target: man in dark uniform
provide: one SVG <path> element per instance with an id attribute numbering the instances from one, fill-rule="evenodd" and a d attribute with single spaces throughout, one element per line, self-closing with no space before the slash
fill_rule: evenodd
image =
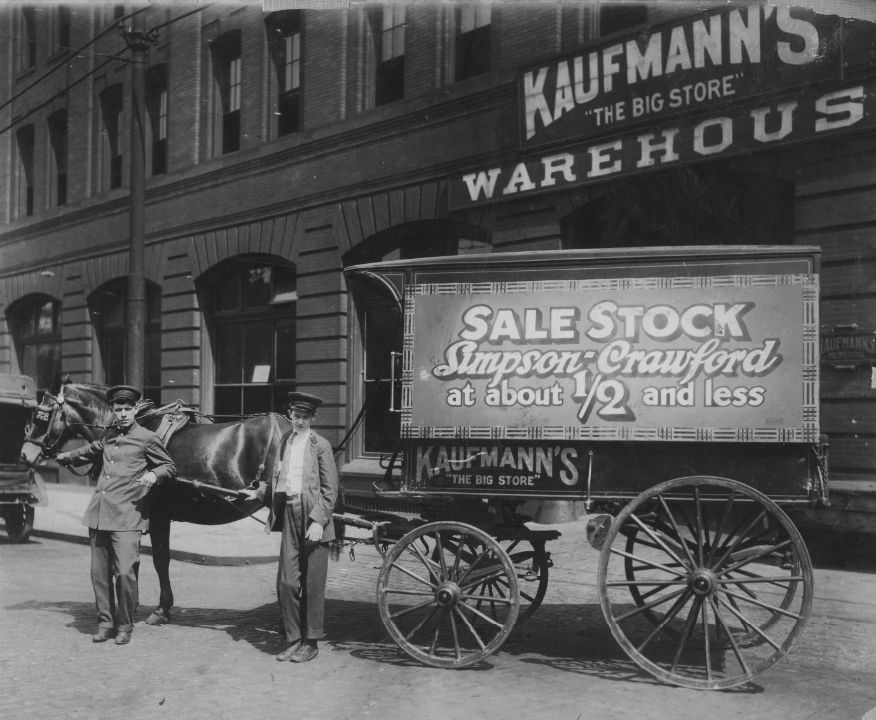
<path id="1" fill-rule="evenodd" d="M 55 459 L 61 464 L 82 465 L 95 462 L 102 462 L 98 484 L 86 510 L 83 521 L 89 528 L 91 551 L 91 576 L 98 619 L 98 632 L 91 638 L 95 642 L 103 642 L 115 636 L 115 644 L 122 645 L 130 642 L 133 626 L 133 616 L 138 603 L 138 572 L 141 534 L 149 529 L 149 491 L 152 486 L 173 477 L 176 471 L 175 465 L 156 434 L 135 422 L 135 405 L 142 395 L 135 388 L 124 385 L 111 387 L 107 394 L 108 403 L 112 406 L 113 423 L 102 439 L 68 452 L 59 453 Z"/>
<path id="2" fill-rule="evenodd" d="M 277 592 L 288 648 L 275 657 L 279 661 L 308 662 L 318 655 L 317 641 L 324 636 L 324 602 L 330 544 L 335 538 L 332 514 L 338 492 L 338 473 L 332 449 L 328 441 L 310 429 L 321 400 L 318 396 L 292 391 L 287 396 L 288 404 L 287 414 L 293 424 L 293 434 L 281 445 L 282 457 L 276 464 L 270 485 L 271 509 L 266 531 L 279 528 L 282 534 L 277 580 Z M 265 501 L 268 491 L 268 482 L 262 481 L 255 487 L 244 491 L 249 498 Z"/>

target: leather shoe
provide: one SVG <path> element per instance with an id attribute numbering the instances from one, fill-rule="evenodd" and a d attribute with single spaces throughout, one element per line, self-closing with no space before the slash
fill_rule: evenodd
<path id="1" fill-rule="evenodd" d="M 99 628 L 97 632 L 92 637 L 92 641 L 95 643 L 99 643 L 104 642 L 114 637 L 115 633 L 114 628 Z"/>
<path id="2" fill-rule="evenodd" d="M 296 650 L 292 654 L 290 658 L 292 662 L 300 663 L 307 662 L 314 659 L 318 654 L 318 649 L 316 643 L 302 642 Z"/>
<path id="3" fill-rule="evenodd" d="M 131 631 L 120 631 L 117 635 L 115 641 L 114 641 L 116 645 L 123 645 L 127 644 L 131 641 L 132 633 Z"/>
<path id="4" fill-rule="evenodd" d="M 288 646 L 287 649 L 277 655 L 275 658 L 278 661 L 283 662 L 291 660 L 293 655 L 297 651 L 301 644 L 301 640 L 298 640 Z"/>

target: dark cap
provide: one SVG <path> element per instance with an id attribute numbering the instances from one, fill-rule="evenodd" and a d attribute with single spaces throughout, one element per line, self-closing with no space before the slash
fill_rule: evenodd
<path id="1" fill-rule="evenodd" d="M 319 406 L 323 403 L 322 399 L 314 395 L 301 392 L 294 391 L 287 394 L 287 403 L 289 408 L 303 413 L 314 414 Z"/>
<path id="2" fill-rule="evenodd" d="M 134 387 L 126 385 L 118 385 L 110 388 L 107 392 L 107 401 L 110 405 L 115 402 L 130 402 L 134 405 L 141 397 L 141 393 Z"/>

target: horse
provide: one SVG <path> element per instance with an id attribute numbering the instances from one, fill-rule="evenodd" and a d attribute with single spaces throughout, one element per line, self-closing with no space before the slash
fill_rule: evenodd
<path id="1" fill-rule="evenodd" d="M 174 599 L 169 575 L 170 555 L 170 524 L 173 520 L 205 525 L 225 524 L 249 516 L 261 506 L 259 502 L 235 497 L 235 493 L 261 478 L 271 478 L 280 445 L 291 432 L 292 422 L 283 415 L 268 413 L 250 416 L 235 422 L 214 423 L 203 416 L 191 413 L 194 417 L 174 433 L 166 443 L 166 447 L 176 466 L 179 480 L 162 483 L 152 488 L 149 533 L 151 539 L 153 563 L 160 585 L 159 605 L 145 622 L 154 626 L 170 622 Z M 31 466 L 55 455 L 68 440 L 79 437 L 89 442 L 99 439 L 112 421 L 112 413 L 107 401 L 106 388 L 97 384 L 75 383 L 65 380 L 57 395 L 47 390 L 28 424 L 22 449 L 22 460 Z M 154 432 L 165 415 L 160 410 L 138 414 L 137 422 Z"/>

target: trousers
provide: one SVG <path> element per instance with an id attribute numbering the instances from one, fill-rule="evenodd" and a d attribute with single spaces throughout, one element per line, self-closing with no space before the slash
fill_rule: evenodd
<path id="1" fill-rule="evenodd" d="M 91 550 L 91 577 L 99 628 L 115 628 L 120 631 L 131 631 L 133 627 L 133 620 L 138 604 L 138 576 L 140 557 L 140 531 L 111 531 L 88 528 Z"/>
<path id="2" fill-rule="evenodd" d="M 317 640 L 324 637 L 324 606 L 329 554 L 329 546 L 325 543 L 313 543 L 305 540 L 304 535 L 308 519 L 304 516 L 300 497 L 290 496 L 286 501 L 283 513 L 280 554 L 277 577 L 277 593 L 280 610 L 287 641 L 291 643 L 301 639 Z"/>

